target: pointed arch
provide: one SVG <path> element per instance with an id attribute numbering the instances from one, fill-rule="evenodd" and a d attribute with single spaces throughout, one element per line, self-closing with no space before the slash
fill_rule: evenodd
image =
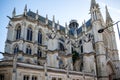
<path id="1" fill-rule="evenodd" d="M 28 41 L 32 41 L 33 31 L 32 26 L 30 24 L 27 29 L 27 39 Z"/>

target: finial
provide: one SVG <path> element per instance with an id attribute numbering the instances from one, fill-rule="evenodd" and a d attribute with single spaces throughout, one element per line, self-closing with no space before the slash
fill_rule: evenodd
<path id="1" fill-rule="evenodd" d="M 67 36 L 68 30 L 67 23 L 65 23 L 65 33 Z"/>
<path id="2" fill-rule="evenodd" d="M 52 25 L 52 29 L 54 29 L 55 25 L 55 16 L 53 14 L 53 20 Z"/>
<path id="3" fill-rule="evenodd" d="M 16 13 L 16 9 L 14 8 L 12 13 L 12 17 L 15 17 Z"/>
<path id="4" fill-rule="evenodd" d="M 48 25 L 48 15 L 46 14 L 45 24 Z"/>
<path id="5" fill-rule="evenodd" d="M 86 34 L 87 29 L 86 31 L 86 21 L 84 19 L 84 25 L 83 26 L 84 30 L 83 30 Z"/>
<path id="6" fill-rule="evenodd" d="M 24 14 L 26 17 L 27 11 L 27 5 L 26 3 L 24 10 Z"/>
<path id="7" fill-rule="evenodd" d="M 110 21 L 112 22 L 113 21 L 109 13 L 107 6 L 105 6 L 106 10 L 106 23 Z"/>
<path id="8" fill-rule="evenodd" d="M 36 12 L 36 16 L 35 18 L 37 21 L 39 17 L 38 13 L 38 9 Z"/>
<path id="9" fill-rule="evenodd" d="M 59 20 L 58 22 L 57 20 L 57 30 L 60 30 Z"/>

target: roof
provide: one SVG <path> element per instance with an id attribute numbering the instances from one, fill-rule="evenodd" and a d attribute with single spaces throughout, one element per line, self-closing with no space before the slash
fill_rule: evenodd
<path id="1" fill-rule="evenodd" d="M 36 13 L 33 12 L 29 10 L 27 13 L 27 16 L 29 16 L 35 19 Z M 45 20 L 46 18 L 42 16 L 38 15 L 39 16 L 38 19 L 39 21 L 45 23 Z M 52 21 L 50 20 L 48 20 L 48 26 L 51 27 L 52 25 Z M 65 30 L 64 26 L 60 25 L 58 26 L 60 26 L 60 30 L 64 30 L 63 31 Z M 55 23 L 55 28 L 57 28 L 57 23 Z"/>
<path id="2" fill-rule="evenodd" d="M 29 16 L 35 19 L 36 13 L 33 12 L 29 10 L 27 13 L 27 16 Z M 42 16 L 38 15 L 39 16 L 38 19 L 39 21 L 45 23 L 45 20 L 46 18 Z M 87 28 L 91 26 L 91 19 L 90 19 L 86 22 L 86 26 Z M 77 29 L 77 34 L 80 34 L 82 31 L 82 26 Z M 74 35 L 74 29 L 71 29 L 70 31 L 69 29 L 69 33 L 70 35 Z M 48 20 L 48 26 L 51 27 L 52 25 L 52 21 L 50 20 Z M 58 26 L 60 26 L 60 30 L 65 31 L 65 27 L 61 25 Z M 57 23 L 55 23 L 55 28 L 57 28 Z"/>

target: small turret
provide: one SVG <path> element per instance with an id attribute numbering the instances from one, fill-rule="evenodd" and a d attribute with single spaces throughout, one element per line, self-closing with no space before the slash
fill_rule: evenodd
<path id="1" fill-rule="evenodd" d="M 45 24 L 48 25 L 48 15 L 46 14 Z"/>
<path id="2" fill-rule="evenodd" d="M 53 15 L 52 27 L 53 32 L 54 31 L 55 25 L 55 16 Z"/>
<path id="3" fill-rule="evenodd" d="M 26 17 L 27 11 L 27 5 L 26 3 L 24 10 L 24 14 Z"/>
<path id="4" fill-rule="evenodd" d="M 77 20 L 71 20 L 69 26 L 69 28 L 72 28 L 77 29 L 79 25 L 77 22 Z"/>
<path id="5" fill-rule="evenodd" d="M 12 18 L 16 16 L 16 9 L 14 7 L 12 14 Z"/>
<path id="6" fill-rule="evenodd" d="M 57 30 L 60 30 L 59 20 L 58 22 L 57 20 Z"/>
<path id="7" fill-rule="evenodd" d="M 77 31 L 79 24 L 78 25 L 77 20 L 71 20 L 69 26 L 69 30 L 70 34 L 74 36 L 75 32 L 76 29 Z"/>
<path id="8" fill-rule="evenodd" d="M 68 27 L 66 22 L 65 24 L 65 33 L 66 37 L 68 33 Z"/>
<path id="9" fill-rule="evenodd" d="M 86 29 L 86 24 L 85 19 L 83 24 L 82 22 L 82 30 L 85 35 L 87 30 Z"/>
<path id="10" fill-rule="evenodd" d="M 91 0 L 90 12 L 92 21 L 101 20 L 102 22 L 102 16 L 99 8 L 99 4 L 97 4 L 95 0 Z"/>

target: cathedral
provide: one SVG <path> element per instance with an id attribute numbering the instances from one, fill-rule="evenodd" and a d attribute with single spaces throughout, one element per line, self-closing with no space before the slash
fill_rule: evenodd
<path id="1" fill-rule="evenodd" d="M 86 21 L 84 21 L 82 25 L 78 24 L 77 20 L 74 19 L 69 22 L 69 24 L 65 23 L 65 26 L 59 25 L 59 21 L 55 22 L 55 18 L 53 15 L 53 20 L 48 19 L 48 16 L 44 17 L 40 15 L 39 15 L 38 11 L 34 12 L 30 10 L 27 9 L 27 5 L 26 4 L 22 14 L 16 15 L 16 10 L 15 7 L 12 13 L 12 17 L 7 16 L 10 20 L 7 26 L 8 31 L 7 32 L 7 36 L 5 44 L 5 49 L 4 53 L 2 53 L 4 57 L 0 62 L 0 80 L 120 80 L 120 64 L 118 52 L 116 44 L 115 34 L 112 24 L 113 26 L 113 22 L 106 5 L 106 20 L 103 20 L 103 17 L 101 13 L 99 5 L 95 0 L 91 0 L 90 11 L 90 19 Z M 103 28 L 107 27 L 112 26 L 108 28 L 102 33 L 97 32 Z"/>

